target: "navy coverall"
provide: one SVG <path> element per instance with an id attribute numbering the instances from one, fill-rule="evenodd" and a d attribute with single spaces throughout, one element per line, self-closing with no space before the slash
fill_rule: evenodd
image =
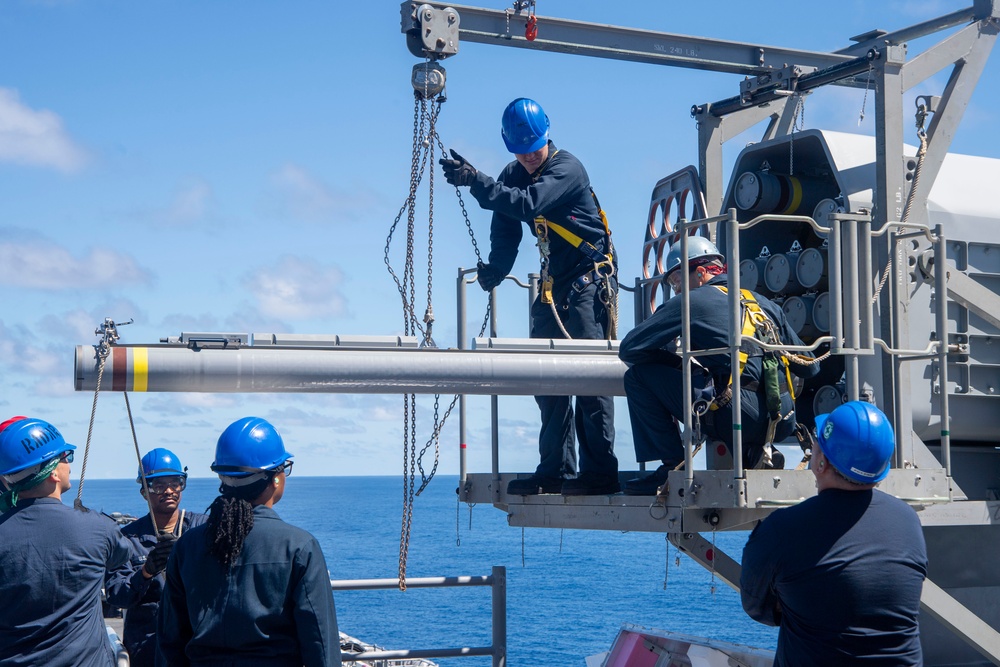
<path id="1" fill-rule="evenodd" d="M 605 229 L 590 188 L 589 177 L 581 162 L 567 151 L 559 150 L 549 141 L 549 157 L 537 174 L 529 174 L 516 160 L 507 165 L 496 181 L 479 171 L 469 190 L 482 208 L 492 211 L 489 263 L 503 275 L 507 275 L 513 266 L 523 234 L 524 224 L 535 235 L 534 219 L 541 215 L 590 243 L 602 253 L 608 253 Z M 575 416 L 569 396 L 535 396 L 542 416 L 539 443 L 540 461 L 535 475 L 551 478 L 567 478 L 576 475 L 577 463 L 574 436 L 580 441 L 579 472 L 617 479 L 618 463 L 614 453 L 614 404 L 611 396 L 577 396 Z M 593 260 L 550 229 L 548 235 L 550 251 L 547 270 L 553 281 L 553 299 L 565 329 L 574 339 L 606 339 L 609 326 L 609 309 L 600 296 L 602 288 L 592 283 L 579 290 L 573 287 L 574 281 L 595 269 Z M 564 337 L 553 316 L 551 305 L 541 302 L 540 296 L 532 303 L 530 337 L 559 339 Z M 610 277 L 616 292 L 618 282 Z"/>
<path id="2" fill-rule="evenodd" d="M 156 616 L 165 577 L 162 573 L 147 579 L 142 571 L 147 555 L 157 542 L 157 532 L 149 514 L 123 527 L 120 531 L 132 542 L 133 554 L 130 565 L 111 572 L 106 579 L 105 586 L 107 601 L 116 607 L 127 609 L 122 640 L 129 654 L 131 667 L 153 667 L 156 649 Z M 207 515 L 184 511 L 182 534 L 190 528 L 205 523 Z"/>
<path id="3" fill-rule="evenodd" d="M 0 662 L 3 666 L 89 667 L 111 667 L 116 663 L 101 611 L 101 593 L 106 571 L 128 564 L 131 553 L 129 542 L 123 537 L 114 521 L 98 512 L 75 510 L 54 498 L 21 499 L 17 507 L 0 516 Z"/>
<path id="4" fill-rule="evenodd" d="M 228 571 L 209 551 L 208 524 L 192 528 L 178 539 L 166 568 L 166 580 L 158 617 L 158 635 L 162 658 L 172 667 L 188 665 L 262 667 L 326 667 L 342 665 L 336 614 L 327 566 L 319 544 L 309 532 L 283 522 L 272 508 L 254 506 L 254 526 L 246 537 L 242 551 Z"/>
<path id="5" fill-rule="evenodd" d="M 678 295 L 664 303 L 646 320 L 635 327 L 622 341 L 619 348 L 619 358 L 631 366 L 625 375 L 625 385 L 637 462 L 660 460 L 669 465 L 677 464 L 684 459 L 682 440 L 673 419 L 683 420 L 684 400 L 680 357 L 670 349 L 680 335 L 682 298 Z M 713 286 L 727 286 L 728 275 L 722 274 L 690 292 L 691 350 L 729 348 L 729 314 L 728 295 Z M 769 420 L 762 373 L 762 352 L 753 347 L 741 377 L 741 414 L 744 466 L 753 467 L 761 458 Z M 693 372 L 693 387 L 695 391 L 706 385 L 710 376 L 718 393 L 730 383 L 731 361 L 728 352 L 698 357 L 699 362 L 708 370 L 708 378 Z M 732 403 L 706 415 L 711 420 L 704 423 L 703 432 L 732 446 Z M 753 294 L 761 308 L 777 326 L 777 332 L 784 344 L 802 345 L 801 340 L 789 326 L 781 308 L 757 293 Z M 795 421 L 793 412 L 776 427 L 775 442 L 792 435 Z M 806 366 L 792 363 L 790 371 L 801 377 L 812 377 L 819 372 L 818 364 Z M 782 416 L 794 409 L 790 395 L 785 392 L 782 396 Z"/>
<path id="6" fill-rule="evenodd" d="M 744 548 L 740 583 L 743 608 L 755 621 L 780 627 L 774 667 L 817 666 L 839 667 L 852 665 L 905 667 L 923 665 L 918 630 L 921 591 L 927 568 L 926 544 L 916 512 L 902 501 L 880 491 L 828 489 L 794 507 L 777 510 L 755 528 Z"/>

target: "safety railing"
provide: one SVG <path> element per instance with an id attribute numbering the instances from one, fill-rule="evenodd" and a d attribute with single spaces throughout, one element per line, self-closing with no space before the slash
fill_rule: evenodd
<path id="1" fill-rule="evenodd" d="M 492 656 L 492 667 L 505 667 L 507 635 L 506 624 L 506 567 L 494 566 L 490 576 L 473 576 L 406 578 L 406 588 L 438 588 L 487 586 L 491 588 L 492 609 L 491 616 L 492 642 L 490 646 L 480 647 L 470 647 L 367 651 L 359 654 L 342 653 L 342 662 L 355 663 L 363 661 L 377 661 L 481 656 Z M 387 579 L 331 580 L 332 590 L 380 590 L 399 589 L 399 578 Z"/>

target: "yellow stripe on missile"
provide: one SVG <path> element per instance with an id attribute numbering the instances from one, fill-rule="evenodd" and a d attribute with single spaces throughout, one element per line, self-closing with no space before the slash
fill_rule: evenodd
<path id="1" fill-rule="evenodd" d="M 140 392 L 146 392 L 148 387 L 148 348 L 144 347 L 137 347 L 132 349 L 133 357 L 132 361 L 133 373 L 133 391 Z"/>

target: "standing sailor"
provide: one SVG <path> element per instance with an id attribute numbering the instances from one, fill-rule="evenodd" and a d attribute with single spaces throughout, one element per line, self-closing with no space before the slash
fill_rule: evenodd
<path id="1" fill-rule="evenodd" d="M 206 522 L 207 515 L 179 510 L 182 493 L 186 486 L 187 470 L 172 451 L 156 447 L 142 458 L 136 482 L 140 484 L 139 494 L 149 503 L 151 512 L 122 528 L 122 533 L 131 540 L 134 552 L 132 563 L 109 574 L 106 581 L 107 600 L 110 604 L 127 610 L 124 626 L 123 642 L 129 654 L 131 667 L 153 667 L 156 651 L 156 617 L 164 581 L 163 571 L 175 540 L 188 529 Z"/>
<path id="2" fill-rule="evenodd" d="M 928 562 L 924 536 L 916 512 L 903 501 L 874 488 L 887 476 L 895 450 L 894 430 L 877 406 L 854 400 L 816 418 L 817 444 L 810 462 L 819 494 L 793 507 L 776 510 L 753 530 L 743 551 L 740 585 L 743 608 L 754 620 L 780 628 L 774 667 L 807 665 L 837 667 L 852 665 L 899 667 L 924 665 L 918 627 L 921 594 Z"/>
<path id="3" fill-rule="evenodd" d="M 219 438 L 212 470 L 219 475 L 221 495 L 212 502 L 208 522 L 186 532 L 179 538 L 167 566 L 165 587 L 158 618 L 159 648 L 168 665 L 234 665 L 280 667 L 338 667 L 342 664 L 336 615 L 327 565 L 317 540 L 308 532 L 283 522 L 272 507 L 281 500 L 293 464 L 281 437 L 270 423 L 258 417 L 245 417 L 231 424 Z"/>
<path id="4" fill-rule="evenodd" d="M 492 211 L 489 263 L 479 265 L 478 282 L 488 292 L 501 283 L 514 264 L 525 224 L 536 237 L 541 256 L 542 283 L 540 292 L 531 307 L 531 338 L 605 339 L 613 337 L 617 295 L 616 260 L 607 223 L 582 163 L 568 151 L 560 150 L 548 139 L 549 121 L 541 106 L 532 99 L 518 98 L 509 104 L 502 115 L 502 139 L 516 160 L 508 164 L 495 181 L 452 150 L 452 159 L 440 159 L 449 184 L 468 187 L 482 208 Z M 561 493 L 565 495 L 601 495 L 619 492 L 618 461 L 614 454 L 614 404 L 611 396 L 576 396 L 576 415 L 569 396 L 535 396 L 541 415 L 539 442 L 540 461 L 533 476 L 508 483 L 507 494 Z M 580 443 L 578 478 L 575 439 Z"/>
<path id="5" fill-rule="evenodd" d="M 13 666 L 80 667 L 112 667 L 116 662 L 101 613 L 101 591 L 106 571 L 128 564 L 132 548 L 109 517 L 86 509 L 78 511 L 62 503 L 62 494 L 70 489 L 70 468 L 76 447 L 68 443 L 54 426 L 42 420 L 18 415 L 0 424 L 0 478 L 7 490 L 0 499 L 0 665 Z"/>

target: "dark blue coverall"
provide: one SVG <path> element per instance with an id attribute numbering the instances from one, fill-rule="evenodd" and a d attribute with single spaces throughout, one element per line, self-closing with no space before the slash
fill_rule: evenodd
<path id="1" fill-rule="evenodd" d="M 131 667 L 151 667 L 155 664 L 156 640 L 156 616 L 165 577 L 162 573 L 148 579 L 141 573 L 148 554 L 157 542 L 156 530 L 151 518 L 148 514 L 121 528 L 121 532 L 131 541 L 134 554 L 129 565 L 111 572 L 106 578 L 105 589 L 108 603 L 127 610 L 122 641 L 129 654 Z M 207 515 L 184 511 L 182 534 L 190 528 L 205 523 Z"/>
<path id="2" fill-rule="evenodd" d="M 916 512 L 902 501 L 880 491 L 827 489 L 795 506 L 777 510 L 755 528 L 744 547 L 740 582 L 742 603 L 749 616 L 762 623 L 780 627 L 774 667 L 868 665 L 875 667 L 915 667 L 923 664 L 918 631 L 921 592 L 928 561 L 923 533 Z"/>
<path id="3" fill-rule="evenodd" d="M 54 498 L 21 499 L 16 508 L 0 516 L 0 662 L 3 666 L 89 667 L 110 667 L 116 664 L 102 614 L 101 593 L 106 571 L 128 565 L 132 551 L 129 543 L 113 520 L 95 511 L 77 511 Z"/>
<path id="4" fill-rule="evenodd" d="M 509 163 L 495 181 L 479 171 L 469 190 L 482 208 L 492 211 L 489 263 L 503 275 L 507 275 L 515 263 L 525 224 L 535 236 L 534 218 L 540 216 L 565 227 L 606 254 L 606 234 L 590 186 L 589 176 L 581 162 L 567 151 L 559 150 L 549 141 L 549 158 L 537 175 L 531 175 L 516 161 Z M 579 472 L 617 479 L 618 461 L 614 454 L 614 404 L 611 396 L 577 396 L 575 417 L 570 396 L 535 396 L 542 417 L 539 443 L 540 461 L 535 475 L 556 479 L 573 477 L 578 472 L 574 436 L 580 441 Z M 606 339 L 609 327 L 609 309 L 601 299 L 599 285 L 591 284 L 580 290 L 572 288 L 575 280 L 594 270 L 594 261 L 550 229 L 548 235 L 550 246 L 548 273 L 553 279 L 553 299 L 565 329 L 574 339 Z M 563 339 L 549 304 L 542 303 L 540 296 L 532 303 L 530 337 Z M 616 292 L 618 282 L 610 277 Z"/>
<path id="5" fill-rule="evenodd" d="M 194 527 L 179 538 L 168 562 L 158 618 L 158 638 L 162 656 L 170 667 L 189 665 L 257 667 L 326 667 L 342 665 L 337 620 L 327 566 L 319 544 L 309 532 L 283 522 L 272 508 L 255 506 L 253 528 L 246 537 L 241 553 L 228 571 L 209 550 L 208 524 Z"/>
<path id="6" fill-rule="evenodd" d="M 619 348 L 619 358 L 631 366 L 624 377 L 637 462 L 660 460 L 671 466 L 684 460 L 682 440 L 673 419 L 683 420 L 684 400 L 680 357 L 670 349 L 680 335 L 682 298 L 678 295 L 664 303 L 647 319 L 635 327 L 622 341 Z M 728 275 L 722 274 L 690 292 L 691 350 L 729 348 L 729 295 L 712 286 L 727 286 Z M 741 378 L 741 417 L 745 467 L 753 467 L 761 458 L 769 421 L 762 372 L 762 355 L 759 348 L 752 348 Z M 703 430 L 704 435 L 721 440 L 732 448 L 732 403 L 706 415 Z M 729 384 L 731 372 L 729 352 L 698 357 L 699 362 L 706 368 L 718 394 Z M 803 345 L 788 323 L 781 308 L 761 295 L 753 293 L 758 304 L 776 325 L 778 334 L 784 344 Z M 777 425 L 774 440 L 779 441 L 791 436 L 795 424 L 794 413 Z M 789 366 L 792 373 L 802 378 L 815 376 L 820 371 L 817 364 L 806 366 L 794 363 Z M 794 409 L 790 395 L 782 392 L 782 416 Z M 693 387 L 696 391 L 707 384 L 707 377 L 693 372 Z"/>

